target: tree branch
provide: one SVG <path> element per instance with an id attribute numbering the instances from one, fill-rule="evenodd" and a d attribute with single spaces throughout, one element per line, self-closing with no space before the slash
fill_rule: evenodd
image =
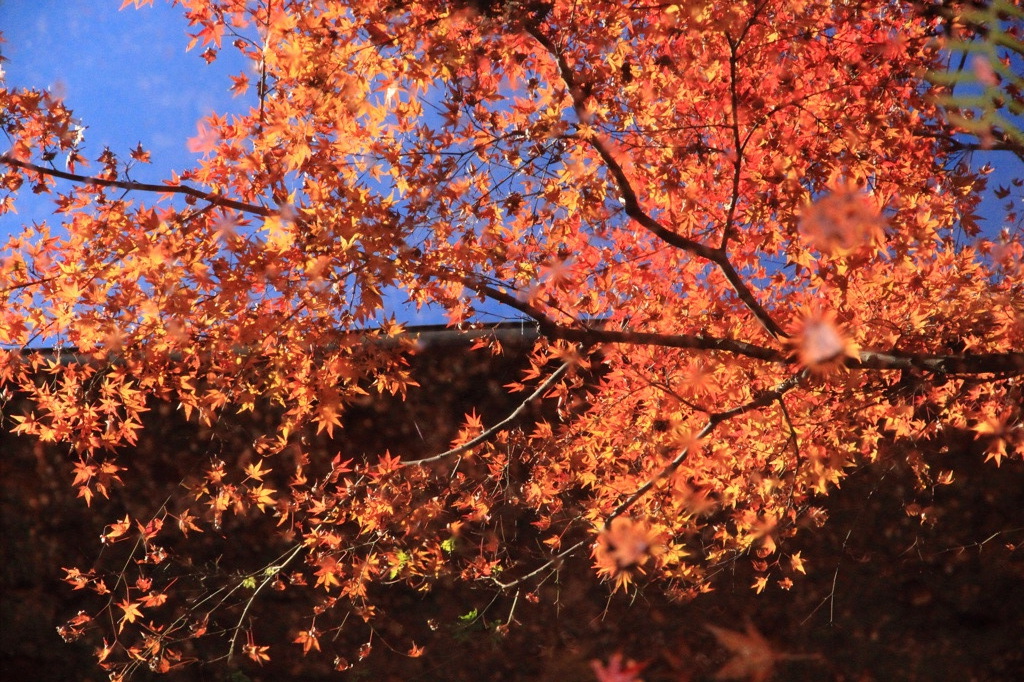
<path id="1" fill-rule="evenodd" d="M 404 467 L 427 464 L 452 456 L 467 452 L 510 426 L 520 417 L 531 402 L 543 396 L 570 367 L 570 363 L 566 362 L 562 365 L 532 393 L 525 399 L 508 415 L 504 419 L 465 443 L 449 450 L 423 459 L 407 461 L 400 463 Z"/>
<path id="2" fill-rule="evenodd" d="M 497 586 L 502 589 L 508 589 L 520 585 L 535 576 L 574 553 L 591 542 L 590 537 L 580 541 L 552 557 L 546 562 L 529 572 L 507 583 L 504 583 L 492 577 L 492 579 Z"/>
<path id="3" fill-rule="evenodd" d="M 620 343 L 625 344 L 670 347 L 687 349 L 723 351 L 771 362 L 783 363 L 788 361 L 788 355 L 782 351 L 736 340 L 700 335 L 668 334 L 606 329 L 585 325 L 581 328 L 568 327 L 557 323 L 536 307 L 490 285 L 479 283 L 467 277 L 461 280 L 468 288 L 515 309 L 537 322 L 541 334 L 550 339 L 557 339 L 587 344 Z"/>
<path id="4" fill-rule="evenodd" d="M 1024 374 L 1024 352 L 1014 351 L 1003 353 L 968 354 L 952 355 L 934 355 L 907 353 L 896 350 L 886 352 L 869 350 L 860 352 L 859 357 L 846 359 L 846 367 L 857 369 L 880 369 L 889 370 L 916 369 L 928 371 L 937 374 Z"/>
<path id="5" fill-rule="evenodd" d="M 730 122 L 735 150 L 735 157 L 733 161 L 734 168 L 730 201 L 719 250 L 725 250 L 735 228 L 736 209 L 739 201 L 743 156 L 745 145 L 741 140 L 738 117 L 739 103 L 737 84 L 738 41 L 734 41 L 726 35 L 730 49 Z"/>
<path id="6" fill-rule="evenodd" d="M 14 158 L 7 154 L 0 155 L 0 162 L 29 171 L 78 183 L 120 188 L 125 190 L 151 192 L 166 194 L 181 194 L 203 200 L 215 205 L 265 217 L 277 215 L 278 211 L 267 207 L 243 202 L 225 197 L 216 193 L 206 192 L 186 185 L 161 185 L 128 181 L 107 179 L 67 172 L 41 166 Z"/>
<path id="7" fill-rule="evenodd" d="M 770 348 L 738 340 L 701 335 L 671 334 L 605 329 L 582 323 L 582 327 L 570 327 L 557 323 L 537 307 L 491 285 L 480 282 L 474 278 L 464 276 L 459 279 L 468 288 L 523 313 L 536 322 L 540 333 L 550 339 L 557 339 L 587 344 L 618 343 L 624 344 L 726 352 L 774 363 L 796 365 L 797 359 L 789 351 Z M 857 358 L 846 358 L 845 366 L 850 369 L 898 370 L 916 369 L 938 374 L 1024 374 L 1024 352 L 947 355 L 911 353 L 894 349 L 889 351 L 862 350 Z"/>
<path id="8" fill-rule="evenodd" d="M 725 250 L 711 247 L 683 236 L 667 228 L 644 211 L 632 186 L 622 167 L 615 158 L 607 144 L 592 134 L 585 140 L 598 154 L 607 168 L 619 192 L 626 214 L 664 242 L 717 264 L 740 299 L 770 334 L 777 339 L 788 338 L 787 334 L 777 325 L 764 307 L 758 302 L 749 288 L 732 265 Z M 577 85 L 571 68 L 562 54 L 549 39 L 532 26 L 528 31 L 557 62 L 560 74 L 568 89 L 578 119 L 583 122 L 587 117 L 584 97 L 581 88 Z"/>
<path id="9" fill-rule="evenodd" d="M 305 543 L 299 543 L 279 558 L 284 560 L 280 563 L 274 562 L 263 568 L 263 579 L 250 596 L 234 628 L 226 658 L 231 663 L 235 651 L 238 637 L 247 615 L 259 594 L 272 580 L 276 580 L 281 572 L 294 560 L 305 547 Z M 247 578 L 255 577 L 255 574 L 250 574 Z"/>

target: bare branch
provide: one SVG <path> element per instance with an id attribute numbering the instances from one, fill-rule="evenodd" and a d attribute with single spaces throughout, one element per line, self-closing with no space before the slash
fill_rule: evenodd
<path id="1" fill-rule="evenodd" d="M 238 637 L 247 615 L 260 592 L 272 581 L 277 579 L 279 574 L 294 560 L 305 547 L 305 543 L 299 543 L 282 556 L 283 560 L 281 563 L 274 562 L 263 569 L 263 579 L 250 596 L 238 620 L 231 638 L 226 658 L 231 663 L 236 647 Z M 314 530 L 319 530 L 319 526 Z"/>

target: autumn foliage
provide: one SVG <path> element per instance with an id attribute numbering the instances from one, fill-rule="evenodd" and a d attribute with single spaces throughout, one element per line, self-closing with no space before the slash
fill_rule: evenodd
<path id="1" fill-rule="evenodd" d="M 375 621 L 374 591 L 399 584 L 423 591 L 452 577 L 506 594 L 527 593 L 569 557 L 591 555 L 595 575 L 615 591 L 657 589 L 684 601 L 714 588 L 713 566 L 742 557 L 755 565 L 754 591 L 792 586 L 809 567 L 786 544 L 799 528 L 819 523 L 821 501 L 853 467 L 888 456 L 909 460 L 923 487 L 949 483 L 953 473 L 931 469 L 928 457 L 951 432 L 983 442 L 993 466 L 1024 456 L 1024 241 L 1018 214 L 993 227 L 976 216 L 991 167 L 971 167 L 963 154 L 985 145 L 1019 161 L 1023 149 L 1012 132 L 994 125 L 962 135 L 924 75 L 944 69 L 943 39 L 974 34 L 954 5 L 786 0 L 661 3 L 530 1 L 177 0 L 194 28 L 190 43 L 208 61 L 237 48 L 253 65 L 225 86 L 255 102 L 244 116 L 208 116 L 184 145 L 201 157 L 195 167 L 153 186 L 132 179 L 147 151 L 86 150 L 69 102 L 39 90 L 0 89 L 7 148 L 0 159 L 1 211 L 12 221 L 21 191 L 51 194 L 57 214 L 51 224 L 33 223 L 7 243 L 0 262 L 0 382 L 29 406 L 2 416 L 9 431 L 68 446 L 72 484 L 86 506 L 130 483 L 143 414 L 160 402 L 209 427 L 226 414 L 259 410 L 275 415 L 247 453 L 212 453 L 160 507 L 110 519 L 100 542 L 128 548 L 126 562 L 100 568 L 66 567 L 69 585 L 96 593 L 98 609 L 62 625 L 68 639 L 93 632 L 100 664 L 119 676 L 144 665 L 161 673 L 188 663 L 187 646 L 217 622 L 229 653 L 263 665 L 275 652 L 246 615 L 265 591 L 305 591 L 315 601 L 293 644 L 313 656 L 346 620 Z M 313 456 L 309 438 L 336 434 L 347 410 L 379 395 L 441 390 L 414 382 L 406 361 L 418 346 L 392 308 L 397 300 L 437 314 L 484 353 L 501 354 L 501 341 L 481 324 L 495 315 L 526 319 L 538 333 L 527 371 L 506 389 L 522 393 L 522 409 L 492 423 L 467 413 L 450 449 L 417 459 L 402 451 Z M 188 544 L 230 522 L 268 523 L 287 549 L 258 567 L 227 567 L 213 580 L 190 569 Z M 779 658 L 753 629 L 713 633 L 732 652 L 750 644 L 760 665 L 734 661 L 736 677 L 765 675 Z M 628 679 L 643 667 L 619 658 L 594 670 Z M 520 413 L 541 402 L 548 417 L 525 426 Z M 369 656 L 369 649 L 347 652 L 339 668 Z M 408 657 L 425 653 L 412 640 L 401 645 Z"/>

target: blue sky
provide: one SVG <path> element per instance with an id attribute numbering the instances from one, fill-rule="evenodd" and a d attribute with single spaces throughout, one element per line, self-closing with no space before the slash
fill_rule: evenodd
<path id="1" fill-rule="evenodd" d="M 250 69 L 248 63 L 230 49 L 223 51 L 221 58 L 208 66 L 196 50 L 186 53 L 187 25 L 180 9 L 160 2 L 149 8 L 117 10 L 120 0 L 0 0 L 0 23 L 7 43 L 3 46 L 8 85 L 59 88 L 78 116 L 88 125 L 87 140 L 90 149 L 108 145 L 120 152 L 140 141 L 154 153 L 154 177 L 158 168 L 183 167 L 196 158 L 185 149 L 185 138 L 196 135 L 196 120 L 211 112 L 242 111 L 251 103 L 228 93 L 229 75 Z"/>
<path id="2" fill-rule="evenodd" d="M 138 165 L 132 175 L 138 180 L 158 182 L 172 171 L 192 165 L 197 157 L 186 150 L 186 139 L 196 135 L 196 121 L 210 112 L 241 112 L 251 104 L 245 97 L 235 98 L 228 92 L 229 76 L 250 68 L 230 47 L 211 65 L 207 65 L 197 49 L 186 54 L 187 28 L 181 9 L 159 1 L 149 8 L 118 10 L 121 0 L 0 0 L 0 26 L 6 42 L 0 48 L 8 61 L 3 64 L 8 87 L 56 88 L 86 127 L 85 154 L 94 159 L 107 146 L 124 158 L 139 142 L 152 153 L 152 166 Z M 12 232 L 25 220 L 49 215 L 44 197 L 19 196 L 19 215 L 0 218 L 0 235 Z"/>

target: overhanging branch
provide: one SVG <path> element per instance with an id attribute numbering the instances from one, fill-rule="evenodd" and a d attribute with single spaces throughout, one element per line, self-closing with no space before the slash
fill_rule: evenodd
<path id="1" fill-rule="evenodd" d="M 13 158 L 9 154 L 0 155 L 0 162 L 29 171 L 82 184 L 121 188 L 125 190 L 167 194 L 181 194 L 205 201 L 215 205 L 240 211 L 245 213 L 267 217 L 277 215 L 278 211 L 267 207 L 234 200 L 216 193 L 206 192 L 186 185 L 162 185 L 121 180 L 115 180 L 77 174 L 46 167 Z"/>
<path id="2" fill-rule="evenodd" d="M 470 278 L 462 278 L 463 284 L 474 291 L 517 310 L 537 322 L 539 331 L 544 337 L 591 345 L 617 343 L 641 346 L 656 346 L 700 350 L 717 350 L 777 363 L 787 362 L 787 354 L 783 351 L 725 338 L 712 337 L 703 335 L 667 334 L 608 329 L 585 324 L 580 327 L 572 327 L 558 324 L 535 306 L 493 286 L 476 281 Z"/>
<path id="3" fill-rule="evenodd" d="M 862 351 L 857 359 L 847 359 L 846 366 L 855 369 L 903 370 L 916 369 L 942 375 L 1014 374 L 1024 374 L 1024 352 L 1012 351 L 1004 353 L 964 354 L 956 355 L 934 355 L 906 353 L 895 350 L 886 352 L 882 351 Z"/>

